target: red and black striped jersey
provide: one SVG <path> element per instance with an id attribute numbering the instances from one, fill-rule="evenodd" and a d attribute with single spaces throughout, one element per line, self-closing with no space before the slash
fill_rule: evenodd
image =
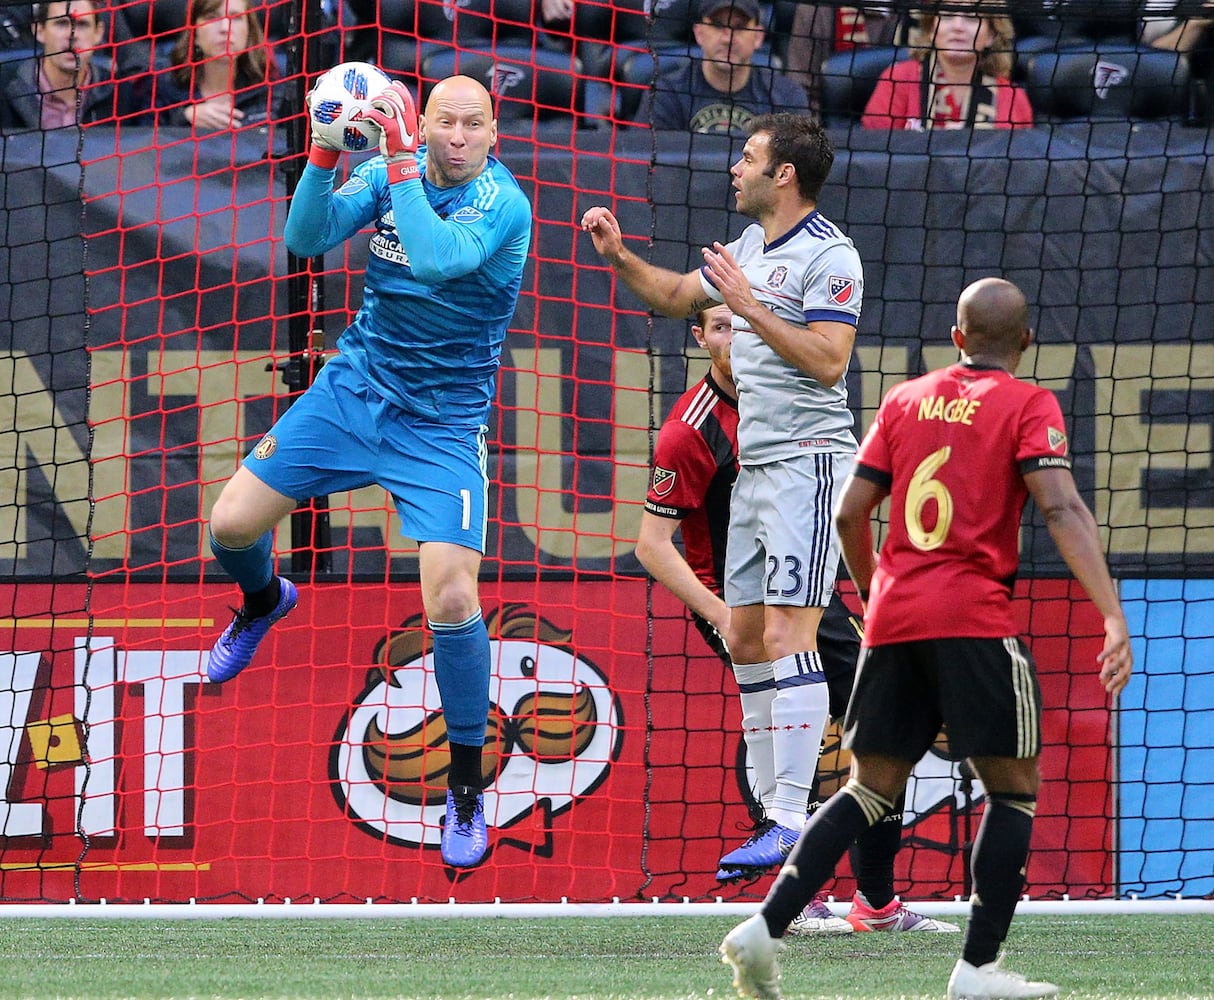
<path id="1" fill-rule="evenodd" d="M 702 583 L 717 594 L 722 593 L 725 549 L 729 518 L 729 495 L 737 474 L 737 404 L 713 380 L 710 373 L 679 397 L 660 429 L 655 449 L 654 466 L 644 508 L 652 514 L 680 520 L 685 559 Z"/>

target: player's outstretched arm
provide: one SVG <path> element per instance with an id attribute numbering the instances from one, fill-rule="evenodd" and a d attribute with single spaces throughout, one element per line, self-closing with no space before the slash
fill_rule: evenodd
<path id="1" fill-rule="evenodd" d="M 617 219 L 607 208 L 597 206 L 586 210 L 581 221 L 582 230 L 590 234 L 596 250 L 612 268 L 618 276 L 651 310 L 673 318 L 687 318 L 716 301 L 705 295 L 698 271 L 683 274 L 648 263 L 627 248 Z"/>
<path id="2" fill-rule="evenodd" d="M 642 516 L 636 547 L 637 558 L 652 577 L 664 586 L 691 610 L 707 621 L 723 636 L 728 632 L 729 610 L 722 599 L 703 584 L 674 544 L 673 535 L 681 522 L 674 518 L 661 517 L 645 511 Z"/>
<path id="3" fill-rule="evenodd" d="M 1064 468 L 1042 468 L 1024 476 L 1027 488 L 1043 515 L 1048 530 L 1065 562 L 1104 618 L 1105 639 L 1102 651 L 1098 656 L 1101 682 L 1109 694 L 1117 694 L 1126 686 L 1132 669 L 1132 655 L 1127 625 L 1115 584 L 1110 575 L 1094 517 L 1078 493 L 1071 472 Z"/>

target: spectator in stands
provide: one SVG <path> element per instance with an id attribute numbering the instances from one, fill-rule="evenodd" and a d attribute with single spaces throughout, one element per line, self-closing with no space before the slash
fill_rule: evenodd
<path id="1" fill-rule="evenodd" d="M 275 84 L 276 72 L 268 54 L 261 22 L 251 10 L 247 0 L 191 0 L 187 24 L 172 51 L 170 68 L 156 75 L 155 102 L 161 124 L 191 126 L 199 133 L 238 128 L 280 118 L 284 94 Z"/>
<path id="2" fill-rule="evenodd" d="M 769 68 L 755 65 L 754 56 L 766 37 L 757 0 L 702 0 L 698 20 L 693 29 L 694 36 L 703 56 L 684 62 L 668 73 L 660 74 L 648 102 L 643 102 L 637 121 L 650 123 L 653 128 L 715 134 L 746 135 L 750 121 L 761 114 L 777 111 L 806 112 L 809 106 L 805 92 L 795 82 Z"/>
<path id="3" fill-rule="evenodd" d="M 922 13 L 911 35 L 912 57 L 893 64 L 881 74 L 861 120 L 866 128 L 912 129 L 1025 127 L 1033 125 L 1033 111 L 1026 92 L 1011 83 L 1013 31 L 1007 16 L 954 10 L 940 13 Z"/>
<path id="4" fill-rule="evenodd" d="M 111 79 L 106 61 L 95 57 L 106 33 L 95 3 L 90 0 L 33 4 L 33 31 L 39 54 L 33 59 L 12 60 L 0 66 L 0 132 L 36 129 L 52 129 L 111 119 L 129 114 L 138 108 L 131 89 L 125 85 L 120 87 Z"/>
<path id="5" fill-rule="evenodd" d="M 820 108 L 821 86 L 821 68 L 826 59 L 839 52 L 869 45 L 891 45 L 897 43 L 902 18 L 883 7 L 852 7 L 810 3 L 798 4 L 793 18 L 785 60 L 785 74 L 807 90 L 812 113 L 817 114 Z"/>
<path id="6" fill-rule="evenodd" d="M 575 8 L 575 0 L 540 0 L 537 4 L 537 12 L 539 16 L 539 23 L 543 28 L 551 30 L 566 31 L 570 30 Z"/>
<path id="7" fill-rule="evenodd" d="M 1192 79 L 1200 82 L 1208 89 L 1214 76 L 1214 2 L 1207 0 L 1200 8 L 1201 17 L 1181 16 L 1182 9 L 1187 9 L 1187 5 L 1176 4 L 1169 16 L 1147 16 L 1142 20 L 1140 41 L 1156 48 L 1181 53 L 1188 62 Z M 1147 8 L 1149 14 L 1164 13 L 1156 3 Z"/>

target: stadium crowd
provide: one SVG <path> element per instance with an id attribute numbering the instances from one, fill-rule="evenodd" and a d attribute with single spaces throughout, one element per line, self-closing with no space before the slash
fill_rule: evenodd
<path id="1" fill-rule="evenodd" d="M 827 126 L 886 128 L 1016 127 L 1078 119 L 1161 119 L 1187 125 L 1208 126 L 1214 18 L 1197 18 L 1172 0 L 1129 0 L 1097 10 L 1092 6 L 975 0 L 929 15 L 901 6 L 856 7 L 777 0 L 621 0 L 609 4 L 562 0 L 474 0 L 453 4 L 430 0 L 313 0 L 301 20 L 284 0 L 61 0 L 5 9 L 0 21 L 0 131 L 9 132 L 83 122 L 186 127 L 199 131 L 256 127 L 285 115 L 292 51 L 307 46 L 310 59 L 370 61 L 423 92 L 454 71 L 482 78 L 493 94 L 504 132 L 552 120 L 576 128 L 651 127 L 742 135 L 754 114 L 808 105 Z"/>

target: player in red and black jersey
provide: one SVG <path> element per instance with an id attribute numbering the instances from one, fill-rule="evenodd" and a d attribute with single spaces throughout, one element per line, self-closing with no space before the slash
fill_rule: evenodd
<path id="1" fill-rule="evenodd" d="M 779 938 L 826 879 L 853 838 L 889 809 L 918 760 L 945 726 L 953 754 L 968 759 L 985 786 L 986 806 L 972 856 L 973 903 L 961 954 L 948 984 L 948 999 L 1054 997 L 1059 988 L 1005 971 L 997 958 L 1022 890 L 1039 784 L 1041 697 L 1032 656 L 1015 631 L 1010 601 L 1019 558 L 1018 531 L 1025 502 L 1032 495 L 1062 556 L 1104 618 L 1105 639 L 1098 661 L 1099 681 L 1110 695 L 1118 695 L 1130 678 L 1132 655 L 1125 617 L 1102 550 L 1096 522 L 1075 488 L 1061 410 L 1052 393 L 1013 377 L 1031 338 L 1024 295 L 1010 282 L 988 277 L 968 286 L 960 296 L 952 339 L 963 361 L 893 388 L 882 401 L 835 513 L 846 565 L 866 605 L 866 630 L 857 681 L 845 720 L 845 742 L 853 751 L 852 779 L 809 822 L 757 916 L 736 927 L 720 946 L 739 979 L 777 996 Z M 889 496 L 889 531 L 878 558 L 873 554 L 872 513 Z M 947 602 L 953 613 L 940 615 L 940 603 Z"/>
<path id="2" fill-rule="evenodd" d="M 680 397 L 664 421 L 657 440 L 652 474 L 637 546 L 637 556 L 647 570 L 689 607 L 696 625 L 710 647 L 728 666 L 730 662 L 724 640 L 730 613 L 722 598 L 730 492 L 737 475 L 737 394 L 730 367 L 731 315 L 727 306 L 717 306 L 700 312 L 692 329 L 698 343 L 708 351 L 712 364 L 703 378 Z M 682 532 L 683 554 L 674 546 L 674 532 Z"/>
<path id="3" fill-rule="evenodd" d="M 655 449 L 654 465 L 636 550 L 642 565 L 685 604 L 706 643 L 737 676 L 743 711 L 743 734 L 758 781 L 755 822 L 763 823 L 764 795 L 770 796 L 774 785 L 771 706 L 776 682 L 755 683 L 745 675 L 746 665 L 733 665 L 725 639 L 730 613 L 722 598 L 730 493 L 738 470 L 737 397 L 730 364 L 731 316 L 728 306 L 718 305 L 699 312 L 692 330 L 697 342 L 708 351 L 712 363 L 706 375 L 679 398 L 662 424 Z M 911 912 L 894 897 L 893 864 L 901 840 L 902 802 L 858 841 L 853 860 L 859 891 L 847 920 L 835 916 L 822 900 L 811 902 L 794 923 L 794 933 L 849 933 L 853 930 L 905 930 L 956 931 L 958 927 Z M 842 718 L 854 680 L 861 628 L 836 591 L 817 631 L 833 718 Z M 723 869 L 717 873 L 722 882 L 760 876 L 764 869 Z M 676 531 L 682 532 L 683 554 L 673 544 Z M 816 742 L 806 753 L 817 753 Z"/>

